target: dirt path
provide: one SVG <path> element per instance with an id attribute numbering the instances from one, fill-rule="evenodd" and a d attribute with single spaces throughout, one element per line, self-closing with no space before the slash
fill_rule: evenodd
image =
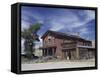
<path id="1" fill-rule="evenodd" d="M 53 62 L 43 63 L 29 64 L 22 64 L 22 70 L 39 70 L 48 69 L 52 69 L 65 68 L 71 68 L 84 67 L 88 67 L 95 66 L 95 62 L 91 61 L 93 62 Z"/>

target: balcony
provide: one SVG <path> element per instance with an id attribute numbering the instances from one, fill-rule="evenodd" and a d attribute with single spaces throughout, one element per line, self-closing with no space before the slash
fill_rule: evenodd
<path id="1" fill-rule="evenodd" d="M 69 49 L 76 48 L 77 47 L 77 43 L 75 42 L 71 42 L 69 43 L 63 43 L 61 44 L 63 49 Z"/>
<path id="2" fill-rule="evenodd" d="M 70 42 L 66 43 L 65 42 L 63 43 L 62 44 L 62 48 L 65 49 L 72 49 L 77 47 L 80 48 L 94 48 L 90 45 L 86 44 L 83 45 L 79 43 L 75 42 L 72 42 L 68 43 Z"/>
<path id="3" fill-rule="evenodd" d="M 56 45 L 57 44 L 53 43 L 48 42 L 47 44 L 47 42 L 42 45 L 45 47 L 56 47 Z"/>

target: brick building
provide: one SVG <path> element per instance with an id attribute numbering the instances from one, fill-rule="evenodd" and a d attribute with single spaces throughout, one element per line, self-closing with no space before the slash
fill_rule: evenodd
<path id="1" fill-rule="evenodd" d="M 53 56 L 57 58 L 64 59 L 68 59 L 70 60 L 77 59 L 75 60 L 80 59 L 88 59 L 96 57 L 94 56 L 95 54 L 95 49 L 96 48 L 92 47 L 92 42 L 88 40 L 84 39 L 77 35 L 72 35 L 64 33 L 53 31 L 49 30 L 45 33 L 44 33 L 42 37 L 41 37 L 43 41 L 43 47 L 39 47 L 42 49 L 43 56 Z"/>

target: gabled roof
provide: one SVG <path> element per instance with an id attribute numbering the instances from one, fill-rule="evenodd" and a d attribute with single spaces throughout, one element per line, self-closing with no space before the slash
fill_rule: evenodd
<path id="1" fill-rule="evenodd" d="M 55 31 L 47 30 L 49 31 L 45 32 L 41 38 L 45 38 L 48 34 L 49 33 L 53 34 L 51 35 L 56 35 L 62 38 L 71 38 L 72 39 L 85 41 L 92 42 L 90 41 L 85 39 L 77 35 L 75 35 L 64 33 Z"/>

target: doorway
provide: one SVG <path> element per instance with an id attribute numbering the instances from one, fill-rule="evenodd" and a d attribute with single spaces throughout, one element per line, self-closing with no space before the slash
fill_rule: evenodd
<path id="1" fill-rule="evenodd" d="M 67 51 L 64 51 L 64 58 L 68 60 L 72 59 L 71 58 L 71 52 L 69 50 L 65 50 Z"/>

